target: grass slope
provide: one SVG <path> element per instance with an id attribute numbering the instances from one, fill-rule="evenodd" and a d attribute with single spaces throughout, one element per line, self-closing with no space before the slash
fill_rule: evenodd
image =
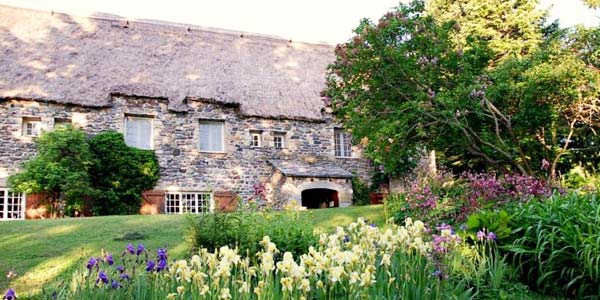
<path id="1" fill-rule="evenodd" d="M 183 237 L 185 216 L 177 215 L 160 215 L 146 216 L 135 215 L 131 216 L 118 216 L 48 220 L 13 221 L 0 223 L 0 293 L 9 288 L 9 282 L 5 274 L 12 270 L 18 274 L 17 278 L 10 282 L 10 286 L 16 289 L 20 296 L 39 294 L 43 286 L 65 280 L 70 280 L 73 270 L 83 267 L 90 256 L 100 255 L 102 248 L 116 256 L 121 255 L 128 241 L 134 244 L 141 243 L 153 251 L 160 247 L 168 247 L 170 256 L 175 259 L 186 257 L 187 247 Z M 382 205 L 357 207 L 324 209 L 310 211 L 316 231 L 331 231 L 337 226 L 345 225 L 363 216 L 381 226 L 384 222 Z M 146 239 L 129 241 L 118 240 L 126 234 L 135 232 L 145 234 Z"/>

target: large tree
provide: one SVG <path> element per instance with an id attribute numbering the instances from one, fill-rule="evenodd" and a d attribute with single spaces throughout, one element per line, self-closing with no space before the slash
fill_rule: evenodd
<path id="1" fill-rule="evenodd" d="M 9 177 L 8 183 L 15 191 L 27 193 L 42 193 L 50 206 L 51 217 L 55 217 L 64 211 L 61 208 L 62 204 L 66 204 L 68 209 L 71 205 L 80 205 L 84 196 L 91 192 L 88 170 L 92 164 L 92 157 L 86 139 L 86 135 L 82 130 L 67 126 L 67 127 L 44 133 L 35 140 L 37 153 L 34 158 L 24 163 L 22 171 Z"/>
<path id="2" fill-rule="evenodd" d="M 422 149 L 437 150 L 443 160 L 453 167 L 475 169 L 491 168 L 504 171 L 516 171 L 527 174 L 539 173 L 542 162 L 550 162 L 550 174 L 554 172 L 559 163 L 583 137 L 594 134 L 597 124 L 598 74 L 581 57 L 561 31 L 550 35 L 530 52 L 498 59 L 498 50 L 489 48 L 489 41 L 476 36 L 457 41 L 460 28 L 454 21 L 443 22 L 435 19 L 435 14 L 425 12 L 423 2 L 415 1 L 387 14 L 376 25 L 364 20 L 356 31 L 356 36 L 350 41 L 336 48 L 337 59 L 330 67 L 327 93 L 338 116 L 343 119 L 358 141 L 365 145 L 367 154 L 377 162 L 384 164 L 388 171 L 397 172 L 410 165 L 410 160 Z"/>

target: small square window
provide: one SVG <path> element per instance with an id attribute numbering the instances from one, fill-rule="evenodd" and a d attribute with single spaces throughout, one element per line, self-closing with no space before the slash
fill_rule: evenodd
<path id="1" fill-rule="evenodd" d="M 275 133 L 273 137 L 273 144 L 274 148 L 278 149 L 282 149 L 285 148 L 285 134 L 283 133 Z"/>
<path id="2" fill-rule="evenodd" d="M 35 117 L 25 117 L 27 118 L 23 118 L 23 122 L 22 133 L 23 136 L 35 137 L 39 136 L 41 129 L 41 118 Z"/>
<path id="3" fill-rule="evenodd" d="M 251 138 L 250 145 L 253 147 L 261 147 L 262 145 L 262 136 L 261 132 L 257 131 L 251 131 Z"/>

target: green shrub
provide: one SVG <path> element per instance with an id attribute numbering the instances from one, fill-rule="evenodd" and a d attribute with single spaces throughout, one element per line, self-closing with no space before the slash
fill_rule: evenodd
<path id="1" fill-rule="evenodd" d="M 16 191 L 27 193 L 42 193 L 45 197 L 45 201 L 49 206 L 52 217 L 60 216 L 64 213 L 69 214 L 81 208 L 84 197 L 90 193 L 90 178 L 88 170 L 92 164 L 92 156 L 83 130 L 69 126 L 59 129 L 43 133 L 35 141 L 37 152 L 36 156 L 23 164 L 22 171 L 9 177 L 7 184 Z M 64 204 L 64 210 L 60 207 Z"/>
<path id="2" fill-rule="evenodd" d="M 189 215 L 187 224 L 186 237 L 192 252 L 202 248 L 206 248 L 212 251 L 223 246 L 237 247 L 241 253 L 256 253 L 260 247 L 259 242 L 265 236 L 269 236 L 273 242 L 277 244 L 282 253 L 287 251 L 297 255 L 304 253 L 312 246 L 316 244 L 316 237 L 309 219 L 310 214 L 294 211 L 285 211 L 283 212 L 256 212 L 252 213 L 246 212 L 208 214 L 197 216 Z"/>
<path id="3" fill-rule="evenodd" d="M 467 229 L 466 234 L 471 240 L 475 240 L 478 232 L 483 231 L 494 232 L 499 243 L 501 243 L 509 239 L 512 233 L 511 222 L 512 222 L 510 214 L 505 210 L 496 210 L 494 211 L 480 211 L 469 216 L 466 222 Z"/>
<path id="4" fill-rule="evenodd" d="M 564 195 L 555 194 L 544 202 L 532 201 L 524 205 L 514 214 L 512 224 L 518 227 L 516 231 L 517 239 L 510 245 L 506 247 L 513 258 L 513 262 L 527 283 L 538 288 L 547 293 L 553 293 L 562 292 L 565 296 L 579 298 L 600 296 L 600 201 L 596 194 L 582 195 L 571 193 Z"/>
<path id="5" fill-rule="evenodd" d="M 158 161 L 154 152 L 150 150 L 143 150 L 131 147 L 126 144 L 121 133 L 111 131 L 98 134 L 89 140 L 89 145 L 95 161 L 90 170 L 91 182 L 96 191 L 93 196 L 92 209 L 95 214 L 103 215 L 122 214 L 138 214 L 141 202 L 141 192 L 153 188 L 159 178 L 159 168 Z"/>

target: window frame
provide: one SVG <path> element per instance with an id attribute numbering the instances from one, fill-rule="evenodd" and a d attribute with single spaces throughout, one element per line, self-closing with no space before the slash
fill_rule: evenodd
<path id="1" fill-rule="evenodd" d="M 262 132 L 260 131 L 254 130 L 250 130 L 250 146 L 255 148 L 259 148 L 262 147 Z"/>
<path id="2" fill-rule="evenodd" d="M 334 156 L 337 158 L 353 158 L 352 144 L 351 140 L 352 140 L 351 134 L 342 128 L 334 128 Z"/>
<path id="3" fill-rule="evenodd" d="M 209 191 L 166 191 L 164 201 L 164 214 L 177 215 L 190 213 L 197 214 L 213 213 L 215 208 L 214 193 Z M 208 206 L 205 205 L 201 206 L 202 202 L 206 203 L 207 201 Z M 190 207 L 190 203 L 193 203 L 193 207 Z"/>
<path id="4" fill-rule="evenodd" d="M 131 115 L 127 114 L 125 115 L 124 124 L 124 139 L 127 145 L 138 149 L 147 150 L 154 150 L 154 118 L 153 116 L 149 116 Z M 145 120 L 149 120 L 150 122 L 150 135 L 149 139 L 150 139 L 149 143 L 150 147 L 148 148 L 144 148 L 140 147 L 137 145 L 131 145 L 127 143 L 127 138 L 128 134 L 127 129 L 127 123 L 129 119 Z"/>
<path id="5" fill-rule="evenodd" d="M 42 127 L 42 121 L 40 117 L 23 117 L 22 122 L 22 136 L 31 138 L 40 136 Z M 35 134 L 29 134 L 29 125 L 34 125 L 35 123 L 36 127 L 35 130 L 36 130 Z"/>
<path id="6" fill-rule="evenodd" d="M 273 134 L 273 147 L 276 149 L 285 149 L 286 145 L 285 136 L 287 135 L 284 133 L 280 133 L 278 132 Z M 280 145 L 279 147 L 277 146 L 278 142 L 277 139 L 280 139 L 279 143 Z"/>
<path id="7" fill-rule="evenodd" d="M 200 119 L 198 123 L 198 148 L 199 152 L 206 153 L 214 153 L 221 154 L 226 152 L 225 149 L 226 148 L 225 141 L 225 120 L 215 119 Z M 206 123 L 211 123 L 213 124 L 217 123 L 221 125 L 221 143 L 222 149 L 217 151 L 211 150 L 205 150 L 201 149 L 201 142 L 202 136 L 200 127 L 201 127 L 203 123 L 208 124 Z"/>
<path id="8" fill-rule="evenodd" d="M 26 193 L 17 193 L 8 188 L 0 188 L 0 205 L 2 209 L 0 211 L 0 221 L 21 220 L 25 220 L 26 210 Z M 16 218 L 13 217 L 9 218 L 8 217 L 10 213 L 14 214 L 16 213 L 18 217 Z M 10 205 L 14 208 L 9 211 L 9 199 L 13 201 Z M 19 201 L 19 204 L 15 204 L 14 201 Z M 15 211 L 14 209 L 15 205 L 18 209 Z"/>

